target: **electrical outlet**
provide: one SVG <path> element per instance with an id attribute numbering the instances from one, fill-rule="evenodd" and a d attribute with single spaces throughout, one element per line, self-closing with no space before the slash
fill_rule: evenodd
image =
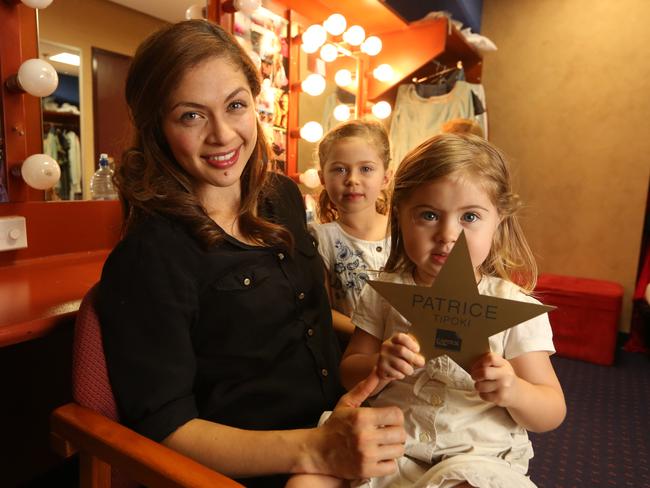
<path id="1" fill-rule="evenodd" d="M 0 217 L 0 251 L 27 248 L 26 220 L 25 217 L 19 216 L 7 216 L 5 217 Z"/>

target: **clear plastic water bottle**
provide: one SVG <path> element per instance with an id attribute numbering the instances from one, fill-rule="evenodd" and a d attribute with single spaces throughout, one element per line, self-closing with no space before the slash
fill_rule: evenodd
<path id="1" fill-rule="evenodd" d="M 93 200 L 114 200 L 118 198 L 118 196 L 112 180 L 113 172 L 109 165 L 108 154 L 101 153 L 99 161 L 99 167 L 92 177 L 90 185 L 90 191 Z"/>

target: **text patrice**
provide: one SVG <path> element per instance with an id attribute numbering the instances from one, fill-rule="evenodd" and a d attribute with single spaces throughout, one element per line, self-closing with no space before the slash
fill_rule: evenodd
<path id="1" fill-rule="evenodd" d="M 483 318 L 489 320 L 496 320 L 498 307 L 495 305 L 490 305 L 477 302 L 456 300 L 442 297 L 434 297 L 417 294 L 413 294 L 411 307 L 423 310 L 430 310 L 433 314 L 433 319 L 436 323 L 462 326 L 469 327 L 472 318 Z"/>

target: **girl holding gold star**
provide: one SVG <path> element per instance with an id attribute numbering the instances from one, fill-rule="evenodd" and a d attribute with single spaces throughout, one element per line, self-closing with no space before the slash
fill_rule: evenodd
<path id="1" fill-rule="evenodd" d="M 436 488 L 466 487 L 485 488 L 535 487 L 526 475 L 533 450 L 526 431 L 543 432 L 558 428 L 566 415 L 566 406 L 562 390 L 549 358 L 554 351 L 551 327 L 545 313 L 489 337 L 489 352 L 463 368 L 446 354 L 424 358 L 410 324 L 374 287 L 366 286 L 351 320 L 357 326 L 341 363 L 342 381 L 348 389 L 369 375 L 377 375 L 380 381 L 369 402 L 372 406 L 398 405 L 403 411 L 407 436 L 404 456 L 398 459 L 396 472 L 387 476 L 357 481 L 351 485 L 372 488 L 406 486 Z M 390 211 L 391 253 L 379 281 L 430 288 L 435 282 L 452 249 L 463 232 L 465 237 L 478 292 L 483 295 L 533 304 L 540 303 L 529 294 L 534 288 L 537 268 L 517 219 L 520 202 L 511 185 L 508 167 L 502 153 L 485 140 L 472 135 L 443 134 L 431 138 L 409 153 L 396 172 Z M 314 481 L 310 486 L 346 486 L 346 482 L 331 479 Z M 470 286 L 474 284 L 469 270 Z"/>

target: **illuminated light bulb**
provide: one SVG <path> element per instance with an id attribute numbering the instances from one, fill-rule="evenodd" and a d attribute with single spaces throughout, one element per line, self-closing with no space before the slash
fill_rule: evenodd
<path id="1" fill-rule="evenodd" d="M 27 6 L 32 8 L 43 9 L 47 7 L 51 4 L 53 0 L 21 0 L 23 4 Z"/>
<path id="2" fill-rule="evenodd" d="M 320 58 L 327 62 L 331 62 L 335 60 L 338 56 L 338 52 L 337 48 L 333 44 L 327 43 L 321 47 L 320 52 Z"/>
<path id="3" fill-rule="evenodd" d="M 322 94 L 326 87 L 326 83 L 325 78 L 321 75 L 313 73 L 307 76 L 301 83 L 301 87 L 304 92 L 312 96 L 317 96 Z"/>
<path id="4" fill-rule="evenodd" d="M 185 17 L 187 20 L 198 19 L 204 19 L 204 13 L 205 5 L 198 4 L 194 4 L 186 9 L 185 13 Z"/>
<path id="5" fill-rule="evenodd" d="M 388 82 L 392 80 L 394 76 L 394 72 L 392 68 L 389 64 L 381 64 L 373 70 L 373 76 L 379 81 L 384 82 Z"/>
<path id="6" fill-rule="evenodd" d="M 306 36 L 311 43 L 315 44 L 318 47 L 322 46 L 327 40 L 327 32 L 323 26 L 319 24 L 314 24 L 309 26 L 303 34 L 303 43 Z"/>
<path id="7" fill-rule="evenodd" d="M 352 74 L 350 70 L 344 68 L 337 71 L 335 75 L 335 83 L 341 87 L 345 87 L 351 84 L 352 80 Z"/>
<path id="8" fill-rule="evenodd" d="M 343 40 L 347 43 L 353 46 L 358 46 L 364 42 L 365 36 L 365 31 L 362 26 L 357 25 L 353 25 L 344 32 L 343 36 Z"/>
<path id="9" fill-rule="evenodd" d="M 44 97 L 53 93 L 56 89 L 58 85 L 58 76 L 56 71 L 52 65 L 41 59 L 34 58 L 24 61 L 21 65 L 16 76 L 18 84 L 23 90 L 32 95 L 38 97 Z"/>
<path id="10" fill-rule="evenodd" d="M 344 104 L 339 104 L 334 108 L 333 113 L 334 118 L 338 121 L 345 121 L 349 119 L 351 114 L 350 107 Z"/>
<path id="11" fill-rule="evenodd" d="M 316 188 L 321 185 L 321 181 L 317 169 L 311 168 L 302 173 L 299 176 L 299 181 L 304 185 L 309 188 Z"/>
<path id="12" fill-rule="evenodd" d="M 235 9 L 245 14 L 250 15 L 256 11 L 261 5 L 261 0 L 234 0 L 233 3 Z"/>
<path id="13" fill-rule="evenodd" d="M 327 18 L 323 24 L 325 28 L 331 35 L 336 36 L 341 35 L 345 31 L 347 24 L 345 17 L 340 14 L 336 13 L 331 15 Z"/>
<path id="14" fill-rule="evenodd" d="M 300 136 L 304 139 L 309 142 L 316 142 L 322 138 L 323 134 L 323 129 L 320 123 L 314 121 L 310 121 L 301 127 L 300 132 Z"/>
<path id="15" fill-rule="evenodd" d="M 380 101 L 373 105 L 371 110 L 374 116 L 380 119 L 384 119 L 388 117 L 391 113 L 392 109 L 389 103 L 385 101 Z"/>
<path id="16" fill-rule="evenodd" d="M 318 50 L 320 46 L 309 39 L 305 39 L 304 34 L 302 40 L 301 48 L 305 53 L 310 54 L 314 53 Z"/>
<path id="17" fill-rule="evenodd" d="M 25 159 L 21 166 L 21 174 L 24 181 L 31 187 L 40 190 L 48 189 L 54 186 L 59 180 L 61 174 L 60 167 L 56 160 L 45 154 L 34 154 Z"/>
<path id="18" fill-rule="evenodd" d="M 375 56 L 381 51 L 382 47 L 382 42 L 380 38 L 376 36 L 371 36 L 367 38 L 363 42 L 360 47 L 361 51 L 371 56 Z"/>

